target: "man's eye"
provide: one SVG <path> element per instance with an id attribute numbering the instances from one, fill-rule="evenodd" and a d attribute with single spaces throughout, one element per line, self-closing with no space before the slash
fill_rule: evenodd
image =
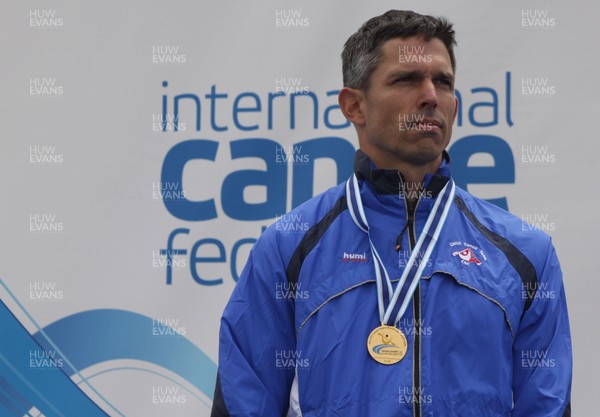
<path id="1" fill-rule="evenodd" d="M 452 87 L 452 84 L 450 80 L 446 79 L 440 79 L 436 80 L 437 84 L 447 87 Z"/>

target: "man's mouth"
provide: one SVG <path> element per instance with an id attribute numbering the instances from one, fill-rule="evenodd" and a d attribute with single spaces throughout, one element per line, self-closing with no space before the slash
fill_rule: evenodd
<path id="1" fill-rule="evenodd" d="M 440 129 L 442 128 L 442 124 L 439 120 L 432 118 L 426 118 L 424 119 L 418 123 L 420 126 L 424 126 L 425 128 L 429 127 L 429 130 L 433 130 L 433 128 L 437 128 Z"/>

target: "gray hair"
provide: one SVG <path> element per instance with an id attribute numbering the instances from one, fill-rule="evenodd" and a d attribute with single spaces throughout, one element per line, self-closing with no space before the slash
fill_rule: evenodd
<path id="1" fill-rule="evenodd" d="M 381 58 L 381 46 L 385 41 L 396 38 L 421 37 L 426 41 L 436 38 L 440 39 L 447 48 L 450 58 L 453 72 L 457 71 L 453 48 L 456 44 L 455 33 L 450 22 L 445 18 L 423 15 L 410 11 L 391 10 L 382 15 L 374 17 L 367 21 L 346 41 L 342 54 L 343 86 L 352 88 L 366 90 L 369 86 L 370 76 L 377 66 Z"/>

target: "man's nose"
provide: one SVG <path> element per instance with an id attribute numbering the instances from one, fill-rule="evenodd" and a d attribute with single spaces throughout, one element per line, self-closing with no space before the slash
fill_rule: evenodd
<path id="1" fill-rule="evenodd" d="M 436 108 L 438 104 L 438 98 L 436 88 L 434 82 L 428 78 L 424 78 L 420 86 L 419 108 L 423 108 L 428 107 Z"/>

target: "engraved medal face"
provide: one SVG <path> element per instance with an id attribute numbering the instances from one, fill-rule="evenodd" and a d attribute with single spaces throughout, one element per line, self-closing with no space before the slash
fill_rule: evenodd
<path id="1" fill-rule="evenodd" d="M 374 329 L 370 334 L 367 341 L 367 347 L 370 355 L 379 363 L 387 365 L 394 364 L 403 359 L 407 351 L 407 340 L 405 336 L 397 327 L 393 326 L 382 325 Z"/>

